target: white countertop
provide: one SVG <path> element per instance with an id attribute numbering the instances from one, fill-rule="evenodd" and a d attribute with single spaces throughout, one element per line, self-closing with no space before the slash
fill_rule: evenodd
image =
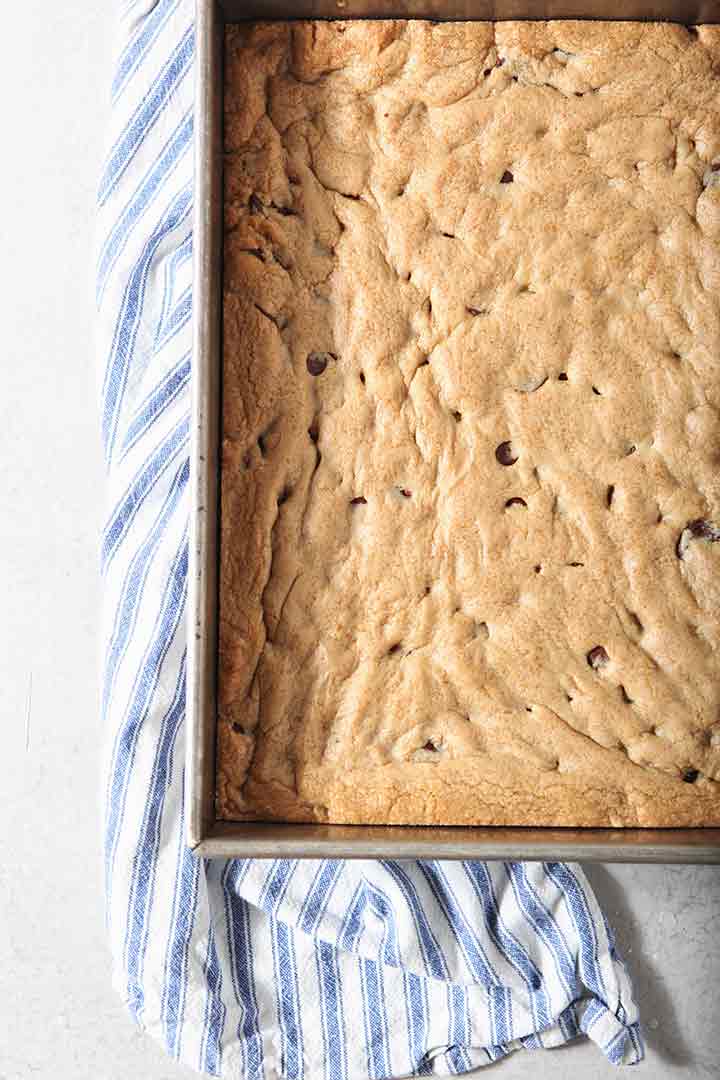
<path id="1" fill-rule="evenodd" d="M 5 747 L 0 772 L 0 1080 L 178 1080 L 195 1074 L 174 1064 L 134 1026 L 111 988 L 101 902 L 99 791 L 101 732 L 98 699 L 100 585 L 97 572 L 97 540 L 102 514 L 102 472 L 97 431 L 96 361 L 92 340 L 92 225 L 94 192 L 101 159 L 113 13 L 120 5 L 89 0 L 24 0 L 6 7 L 0 68 L 3 149 L 0 173 L 1 236 L 0 527 L 0 719 Z M 588 870 L 636 979 L 648 1044 L 648 1062 L 636 1075 L 663 1080 L 682 1076 L 699 1080 L 720 1076 L 720 871 L 711 868 L 595 867 Z M 583 1040 L 562 1051 L 521 1053 L 492 1067 L 492 1076 L 598 1079 L 615 1075 L 596 1048 Z"/>

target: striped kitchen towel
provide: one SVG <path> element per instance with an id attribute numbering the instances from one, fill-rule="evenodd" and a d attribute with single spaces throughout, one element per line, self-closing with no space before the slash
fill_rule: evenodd
<path id="1" fill-rule="evenodd" d="M 185 610 L 188 554 L 188 427 L 192 302 L 191 249 L 194 27 L 192 0 L 124 0 L 120 17 L 121 37 L 112 83 L 111 140 L 99 187 L 100 240 L 97 277 L 102 373 L 102 428 L 111 500 L 102 547 L 106 603 L 103 708 L 109 734 L 104 830 L 107 913 L 116 985 L 137 1022 L 164 1043 L 169 1054 L 201 1072 L 249 1080 L 345 1080 L 463 1072 L 520 1048 L 551 1047 L 586 1032 L 614 1063 L 635 1063 L 643 1054 L 631 986 L 601 911 L 579 867 L 556 863 L 207 861 L 194 858 L 184 843 L 183 778 L 186 654 Z"/>

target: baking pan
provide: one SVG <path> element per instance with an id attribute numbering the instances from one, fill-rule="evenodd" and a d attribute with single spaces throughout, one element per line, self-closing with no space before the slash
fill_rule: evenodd
<path id="1" fill-rule="evenodd" d="M 557 859 L 674 863 L 720 863 L 720 829 L 575 829 L 508 827 L 422 827 L 226 822 L 215 819 L 216 692 L 218 623 L 219 488 L 222 256 L 222 40 L 224 23 L 242 18 L 419 17 L 438 19 L 598 18 L 671 20 L 685 23 L 720 22 L 720 0 L 532 0 L 197 0 L 197 21 L 194 261 L 194 359 L 191 416 L 191 477 L 186 802 L 187 839 L 190 847 L 202 856 L 406 858 Z"/>

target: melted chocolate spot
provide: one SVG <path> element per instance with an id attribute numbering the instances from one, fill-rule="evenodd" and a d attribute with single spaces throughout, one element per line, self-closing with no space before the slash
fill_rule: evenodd
<path id="1" fill-rule="evenodd" d="M 687 524 L 680 535 L 676 545 L 676 553 L 678 558 L 682 559 L 688 546 L 692 540 L 699 540 L 714 543 L 720 541 L 720 529 L 714 523 L 704 519 L 695 519 Z"/>
<path id="2" fill-rule="evenodd" d="M 307 356 L 306 363 L 307 369 L 310 374 L 314 376 L 320 376 L 326 369 L 329 361 L 338 359 L 332 353 L 326 352 L 312 352 Z"/>
<path id="3" fill-rule="evenodd" d="M 513 450 L 511 441 L 505 441 L 498 445 L 495 451 L 496 460 L 503 466 L 512 466 L 518 459 Z"/>
<path id="4" fill-rule="evenodd" d="M 609 657 L 607 652 L 603 646 L 597 645 L 590 650 L 587 654 L 587 661 L 590 667 L 596 670 L 606 665 L 609 661 Z"/>

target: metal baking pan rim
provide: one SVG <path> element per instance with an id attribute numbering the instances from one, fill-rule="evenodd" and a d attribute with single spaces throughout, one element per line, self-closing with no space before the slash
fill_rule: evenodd
<path id="1" fill-rule="evenodd" d="M 191 397 L 189 570 L 188 577 L 188 654 L 185 811 L 187 843 L 199 855 L 207 857 L 406 858 L 559 859 L 664 863 L 720 863 L 720 829 L 602 829 L 531 827 L 380 826 L 225 822 L 215 818 L 215 736 L 216 732 L 219 426 L 221 325 L 222 183 L 221 109 L 222 105 L 222 25 L 231 18 L 235 0 L 196 0 L 197 15 L 194 249 L 194 366 Z M 356 10 L 400 9 L 416 15 L 462 6 L 463 0 L 442 4 L 437 0 L 392 0 L 347 0 L 343 13 L 357 17 Z M 537 11 L 557 12 L 560 4 L 516 0 L 476 1 L 474 11 Z M 678 21 L 690 22 L 707 4 L 637 0 L 646 9 L 661 13 L 672 9 Z M 255 0 L 242 6 L 244 16 L 288 15 L 289 1 Z M 335 7 L 337 0 L 304 0 L 300 8 L 293 6 L 292 15 L 313 14 Z M 613 7 L 595 0 L 578 1 L 574 8 L 595 12 Z M 712 0 L 714 21 L 720 21 L 720 5 Z"/>
<path id="2" fill-rule="evenodd" d="M 513 827 L 443 827 L 330 825 L 290 825 L 267 822 L 249 823 L 216 821 L 194 848 L 196 854 L 204 856 L 272 858 L 423 858 L 550 861 L 556 860 L 693 864 L 714 864 L 720 862 L 720 829 L 572 829 Z"/>

